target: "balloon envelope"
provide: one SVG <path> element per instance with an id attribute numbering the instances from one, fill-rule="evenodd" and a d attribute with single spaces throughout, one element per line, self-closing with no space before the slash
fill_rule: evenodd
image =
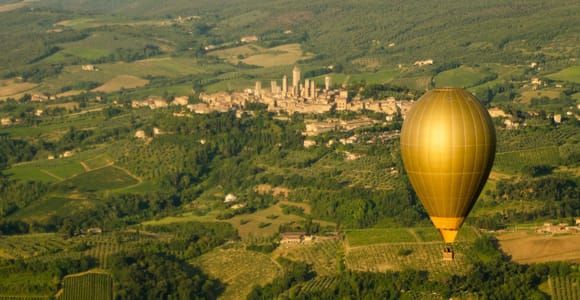
<path id="1" fill-rule="evenodd" d="M 403 162 L 412 186 L 426 209 L 434 225 L 438 229 L 446 243 L 453 243 L 459 229 L 475 203 L 489 175 L 495 156 L 496 139 L 494 126 L 488 112 L 472 94 L 462 89 L 450 88 L 443 88 L 429 91 L 419 99 L 406 116 L 401 132 L 401 149 Z"/>

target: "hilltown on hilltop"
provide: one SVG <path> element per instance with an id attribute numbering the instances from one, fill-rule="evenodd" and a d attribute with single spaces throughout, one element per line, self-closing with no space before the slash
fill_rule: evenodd
<path id="1" fill-rule="evenodd" d="M 208 113 L 214 111 L 222 112 L 238 108 L 242 108 L 250 102 L 267 104 L 268 111 L 277 113 L 286 112 L 290 114 L 297 112 L 318 114 L 328 112 L 334 108 L 338 111 L 360 111 L 364 109 L 377 112 L 383 112 L 390 116 L 399 115 L 404 116 L 412 105 L 414 101 L 398 101 L 391 97 L 383 100 L 377 100 L 350 98 L 346 89 L 332 89 L 331 76 L 325 76 L 323 88 L 318 88 L 315 80 L 309 79 L 302 81 L 301 70 L 295 66 L 292 73 L 292 81 L 290 82 L 285 74 L 280 84 L 276 81 L 270 81 L 270 88 L 263 88 L 261 81 L 256 81 L 254 88 L 249 88 L 241 92 L 228 93 L 224 92 L 209 94 L 201 93 L 200 98 L 203 103 L 188 105 L 189 110 L 198 113 Z"/>

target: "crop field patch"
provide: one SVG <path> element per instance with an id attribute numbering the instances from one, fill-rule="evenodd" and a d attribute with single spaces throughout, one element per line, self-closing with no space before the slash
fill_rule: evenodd
<path id="1" fill-rule="evenodd" d="M 31 300 L 50 299 L 54 291 L 51 287 L 55 286 L 52 284 L 53 278 L 49 272 L 38 272 L 16 273 L 6 272 L 9 274 L 4 274 L 0 278 L 0 284 L 3 288 L 0 292 L 0 300 Z"/>
<path id="2" fill-rule="evenodd" d="M 572 274 L 566 277 L 560 276 L 549 276 L 547 283 L 548 287 L 548 292 L 552 298 L 550 299 L 557 300 L 580 299 L 580 277 L 576 274 Z"/>
<path id="3" fill-rule="evenodd" d="M 470 245 L 467 243 L 454 243 L 455 259 L 452 261 L 443 261 L 442 257 L 443 243 L 398 243 L 396 244 L 381 244 L 359 247 L 348 249 L 345 255 L 345 260 L 347 268 L 357 271 L 383 272 L 389 270 L 398 271 L 409 268 L 429 271 L 432 276 L 436 277 L 445 273 L 462 273 L 466 271 L 466 263 L 465 252 Z"/>
<path id="4" fill-rule="evenodd" d="M 85 29 L 106 26 L 124 26 L 122 25 L 131 26 L 163 26 L 163 21 L 159 20 L 134 20 L 117 17 L 102 17 L 98 18 L 78 18 L 67 20 L 60 21 L 55 25 L 61 26 L 68 27 L 76 29 Z"/>
<path id="5" fill-rule="evenodd" d="M 502 250 L 511 256 L 514 261 L 521 263 L 537 263 L 563 260 L 575 262 L 580 262 L 580 235 L 563 235 L 559 236 L 543 235 L 523 231 L 498 235 L 498 239 Z"/>
<path id="6" fill-rule="evenodd" d="M 302 59 L 310 58 L 312 55 L 302 51 L 300 44 L 286 44 L 271 48 L 265 48 L 254 44 L 250 44 L 232 48 L 210 52 L 209 55 L 217 56 L 233 64 L 241 62 L 252 65 L 264 67 L 269 67 L 287 65 L 293 64 Z"/>
<path id="7" fill-rule="evenodd" d="M 226 289 L 220 296 L 221 299 L 244 299 L 251 290 L 254 285 L 264 285 L 273 281 L 275 277 L 279 275 L 281 270 L 277 263 L 273 261 L 270 257 L 264 254 L 256 252 L 239 249 L 216 249 L 199 257 L 192 261 L 193 264 L 199 267 L 206 273 L 219 279 L 226 284 Z"/>
<path id="8" fill-rule="evenodd" d="M 338 269 L 339 260 L 342 259 L 343 253 L 343 246 L 340 241 L 330 240 L 324 240 L 322 241 L 317 241 L 310 244 L 286 245 L 282 245 L 276 249 L 275 256 L 279 255 L 292 260 L 305 262 L 312 265 L 318 276 L 328 276 L 337 275 L 339 270 Z"/>
<path id="9" fill-rule="evenodd" d="M 94 92 L 101 92 L 108 93 L 122 90 L 123 89 L 132 89 L 145 86 L 149 83 L 149 80 L 143 79 L 135 76 L 127 75 L 119 75 L 110 80 L 106 82 L 102 85 L 92 90 Z"/>
<path id="10" fill-rule="evenodd" d="M 22 235 L 6 236 L 0 237 L 0 258 L 12 259 L 21 258 L 23 259 L 42 255 L 53 252 L 57 252 L 70 245 L 70 241 L 64 240 L 61 235 L 53 233 L 41 233 L 39 234 L 32 234 Z"/>
<path id="11" fill-rule="evenodd" d="M 0 4 L 0 13 L 7 12 L 19 9 L 27 6 L 31 4 L 32 1 L 30 0 L 22 0 L 24 1 L 20 1 L 12 3 Z"/>
<path id="12" fill-rule="evenodd" d="M 45 89 L 56 91 L 66 85 L 82 82 L 97 82 L 103 84 L 121 75 L 131 76 L 139 78 L 143 78 L 149 76 L 159 76 L 173 78 L 181 76 L 202 74 L 209 73 L 216 71 L 230 71 L 234 67 L 221 64 L 201 65 L 194 59 L 190 58 L 170 57 L 163 57 L 159 58 L 149 59 L 126 63 L 127 62 L 110 63 L 94 65 L 99 71 L 83 71 L 80 65 L 76 65 L 66 66 L 60 75 L 48 78 L 44 82 Z"/>
<path id="13" fill-rule="evenodd" d="M 559 150 L 557 146 L 550 146 L 538 148 L 497 153 L 494 165 L 494 168 L 507 171 L 520 171 L 523 166 L 540 165 L 558 165 L 560 162 Z"/>
<path id="14" fill-rule="evenodd" d="M 94 207 L 95 203 L 90 200 L 84 199 L 72 199 L 64 197 L 55 196 L 53 197 L 49 197 L 43 200 L 34 202 L 30 205 L 20 210 L 10 216 L 10 218 L 18 219 L 39 221 L 48 219 L 52 216 L 65 216 L 72 215 L 77 212 L 85 210 Z"/>
<path id="15" fill-rule="evenodd" d="M 391 82 L 395 85 L 406 87 L 417 90 L 425 90 L 429 88 L 431 81 L 431 77 L 429 76 L 419 76 L 415 77 L 401 77 L 393 79 Z"/>
<path id="16" fill-rule="evenodd" d="M 488 76 L 493 75 L 488 71 L 477 68 L 462 66 L 455 69 L 447 70 L 435 76 L 434 80 L 436 87 L 461 87 L 465 88 L 481 84 L 484 79 Z"/>
<path id="17" fill-rule="evenodd" d="M 80 174 L 84 172 L 82 165 L 74 158 L 62 158 L 64 159 L 47 160 L 43 160 L 20 164 L 14 166 L 8 170 L 8 174 L 16 179 L 27 180 L 37 180 L 47 182 L 57 182 Z"/>
<path id="18" fill-rule="evenodd" d="M 112 190 L 126 187 L 138 184 L 140 182 L 133 177 L 127 174 L 127 172 L 112 166 L 106 167 L 84 173 L 62 182 L 61 185 L 70 186 L 71 188 L 86 192 L 93 192 L 101 190 Z"/>
<path id="19" fill-rule="evenodd" d="M 552 99 L 554 99 L 559 98 L 562 91 L 561 89 L 544 89 L 540 90 L 535 90 L 537 91 L 530 90 L 526 90 L 521 92 L 521 96 L 519 99 L 520 102 L 525 103 L 530 103 L 533 97 L 534 98 L 539 98 L 546 97 Z"/>
<path id="20" fill-rule="evenodd" d="M 548 76 L 551 79 L 559 81 L 567 81 L 576 83 L 580 83 L 580 66 L 572 66 L 555 73 Z"/>
<path id="21" fill-rule="evenodd" d="M 346 240 L 349 247 L 353 247 L 366 246 L 376 244 L 416 243 L 433 242 L 443 241 L 437 231 L 434 227 L 412 227 L 408 228 L 378 228 L 358 229 L 346 230 Z M 457 241 L 462 242 L 467 242 L 472 241 L 479 235 L 472 227 L 465 226 L 460 229 L 457 237 Z"/>
<path id="22" fill-rule="evenodd" d="M 26 82 L 19 82 L 15 80 L 0 80 L 0 97 L 4 97 L 15 96 L 24 92 L 29 91 L 37 87 L 38 85 L 34 83 Z"/>
<path id="23" fill-rule="evenodd" d="M 60 300 L 68 300 L 81 299 L 92 300 L 90 299 L 99 300 L 113 300 L 113 280 L 110 274 L 104 272 L 90 271 L 82 273 L 70 275 L 63 277 L 63 287 L 62 294 L 57 298 Z"/>

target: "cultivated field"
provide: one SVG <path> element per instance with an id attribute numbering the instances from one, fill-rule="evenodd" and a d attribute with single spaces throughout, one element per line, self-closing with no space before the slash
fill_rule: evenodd
<path id="1" fill-rule="evenodd" d="M 525 103 L 530 103 L 532 98 L 538 98 L 547 97 L 551 99 L 558 98 L 559 98 L 562 91 L 562 89 L 543 89 L 541 90 L 535 90 L 537 91 L 529 90 L 525 90 L 521 91 L 521 96 L 519 99 L 520 102 Z"/>
<path id="2" fill-rule="evenodd" d="M 224 220 L 215 219 L 220 211 L 213 211 L 203 216 L 199 216 L 188 212 L 178 216 L 171 216 L 156 220 L 144 222 L 143 225 L 158 225 L 196 221 L 203 222 L 211 222 L 215 221 L 222 222 L 227 222 L 231 224 L 237 229 L 239 234 L 242 239 L 251 239 L 258 237 L 270 236 L 277 233 L 280 225 L 292 222 L 298 222 L 305 219 L 300 216 L 289 214 L 284 214 L 281 207 L 282 203 L 288 206 L 289 202 L 280 202 L 266 209 L 259 210 L 253 213 L 237 215 L 230 219 Z M 314 220 L 324 226 L 333 226 L 334 224 L 329 222 Z"/>
<path id="3" fill-rule="evenodd" d="M 101 168 L 81 174 L 70 179 L 62 182 L 59 184 L 66 186 L 70 186 L 84 192 L 93 192 L 101 190 L 112 190 L 127 187 L 138 184 L 141 181 L 130 175 L 126 171 L 114 166 L 106 166 L 108 167 Z"/>
<path id="4" fill-rule="evenodd" d="M 536 263 L 552 261 L 561 261 L 563 260 L 575 262 L 580 262 L 580 235 L 557 235 L 553 236 L 549 235 L 541 235 L 525 231 L 516 232 L 498 235 L 498 239 L 502 250 L 511 256 L 514 261 L 521 263 Z"/>
<path id="5" fill-rule="evenodd" d="M 82 82 L 97 82 L 103 84 L 112 81 L 109 85 L 113 84 L 112 80 L 121 75 L 142 78 L 149 76 L 159 76 L 173 78 L 181 76 L 209 73 L 220 70 L 225 71 L 231 70 L 232 66 L 219 65 L 201 65 L 193 58 L 167 57 L 161 58 L 148 59 L 127 63 L 123 62 L 100 64 L 94 66 L 99 70 L 94 72 L 83 71 L 79 65 L 66 66 L 60 75 L 44 80 L 44 84 L 48 90 L 58 90 L 64 86 Z M 136 80 L 134 77 L 131 83 L 135 84 Z"/>
<path id="6" fill-rule="evenodd" d="M 124 89 L 131 89 L 146 86 L 150 81 L 135 76 L 127 75 L 120 75 L 106 82 L 102 85 L 92 90 L 92 91 L 97 92 L 101 92 L 108 93 L 118 91 Z"/>
<path id="7" fill-rule="evenodd" d="M 8 236 L 0 236 L 0 259 L 14 259 L 21 258 L 23 259 L 37 256 L 41 256 L 49 253 L 56 252 L 71 246 L 71 241 L 63 239 L 61 235 L 53 233 L 44 233 L 42 234 L 32 234 Z"/>
<path id="8" fill-rule="evenodd" d="M 386 243 L 413 243 L 434 242 L 438 242 L 442 240 L 437 230 L 433 227 L 418 227 L 414 228 L 374 228 L 354 230 L 346 230 L 346 240 L 349 247 L 355 247 Z M 457 237 L 457 241 L 461 242 L 465 241 L 466 242 L 472 241 L 477 237 L 478 233 L 471 227 L 463 226 Z"/>
<path id="9" fill-rule="evenodd" d="M 325 240 L 323 241 L 319 241 L 309 244 L 294 244 L 282 245 L 275 250 L 274 257 L 281 256 L 291 260 L 305 262 L 312 265 L 318 276 L 328 276 L 337 275 L 339 270 L 338 269 L 339 260 L 343 259 L 343 245 L 340 241 L 330 240 Z"/>
<path id="10" fill-rule="evenodd" d="M 345 262 L 347 267 L 352 270 L 360 271 L 383 272 L 387 270 L 401 270 L 409 268 L 429 271 L 434 277 L 444 273 L 462 273 L 466 271 L 465 251 L 469 248 L 469 243 L 460 242 L 454 244 L 455 258 L 453 261 L 443 261 L 442 257 L 443 243 L 437 242 L 425 242 L 421 243 L 402 243 L 380 244 L 347 248 L 345 255 Z"/>
<path id="11" fill-rule="evenodd" d="M 580 66 L 572 66 L 555 73 L 548 76 L 551 79 L 561 81 L 568 81 L 578 83 L 580 83 Z"/>
<path id="12" fill-rule="evenodd" d="M 477 85 L 487 76 L 492 75 L 488 71 L 472 67 L 462 66 L 455 69 L 448 70 L 438 74 L 434 79 L 435 85 L 438 87 L 461 87 L 465 88 Z"/>
<path id="13" fill-rule="evenodd" d="M 127 19 L 120 17 L 101 17 L 97 18 L 78 18 L 67 20 L 61 21 L 55 24 L 59 26 L 70 27 L 76 29 L 83 29 L 99 27 L 106 26 L 161 26 L 164 24 L 163 21 L 157 20 L 135 20 Z"/>
<path id="14" fill-rule="evenodd" d="M 110 274 L 103 271 L 94 270 L 77 274 L 70 275 L 63 277 L 63 290 L 56 298 L 59 300 L 74 300 L 78 299 L 89 300 L 113 300 L 113 280 Z"/>
<path id="15" fill-rule="evenodd" d="M 552 165 L 559 165 L 560 161 L 558 146 L 548 146 L 546 147 L 541 147 L 530 149 L 502 152 L 497 153 L 494 165 L 494 168 L 504 171 L 520 171 L 523 166 L 530 165 L 539 165 L 543 164 Z"/>
<path id="16" fill-rule="evenodd" d="M 580 278 L 576 275 L 577 276 L 571 275 L 567 277 L 563 277 L 555 276 L 557 277 L 550 276 L 547 283 L 548 287 L 549 293 L 553 300 L 580 299 Z"/>
<path id="17" fill-rule="evenodd" d="M 25 7 L 34 2 L 39 0 L 23 0 L 21 1 L 17 1 L 13 3 L 0 4 L 0 13 L 7 12 Z"/>
<path id="18" fill-rule="evenodd" d="M 395 85 L 412 88 L 412 89 L 419 90 L 423 90 L 428 89 L 432 78 L 429 76 L 418 76 L 414 77 L 403 77 L 394 79 L 391 83 Z"/>
<path id="19" fill-rule="evenodd" d="M 9 79 L 11 80 L 0 80 L 0 98 L 4 98 L 12 96 L 17 98 L 21 94 L 25 92 L 29 91 L 37 87 L 37 84 L 28 82 L 19 82 L 15 80 Z"/>
<path id="20" fill-rule="evenodd" d="M 192 264 L 198 266 L 206 273 L 219 279 L 226 284 L 226 288 L 220 298 L 223 299 L 244 299 L 246 295 L 250 292 L 255 285 L 264 285 L 271 282 L 281 271 L 281 267 L 267 255 L 261 253 L 239 249 L 216 249 L 199 257 L 192 261 Z"/>
<path id="21" fill-rule="evenodd" d="M 263 67 L 269 67 L 287 65 L 293 64 L 302 59 L 306 59 L 312 56 L 309 54 L 305 54 L 302 50 L 300 44 L 288 44 L 270 48 L 264 48 L 254 44 L 250 44 L 228 49 L 214 51 L 209 54 L 223 59 L 233 64 L 238 64 L 240 61 L 246 64 L 255 65 Z"/>
<path id="22" fill-rule="evenodd" d="M 395 69 L 383 69 L 378 71 L 370 72 L 364 72 L 353 74 L 332 73 L 315 77 L 314 79 L 320 87 L 324 87 L 324 78 L 327 76 L 331 77 L 333 84 L 340 85 L 359 82 L 364 81 L 369 84 L 379 84 L 388 83 L 392 81 L 399 73 L 399 71 Z"/>

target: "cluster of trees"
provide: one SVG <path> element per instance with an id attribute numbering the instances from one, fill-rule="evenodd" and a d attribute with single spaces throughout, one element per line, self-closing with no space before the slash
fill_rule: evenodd
<path id="1" fill-rule="evenodd" d="M 0 170 L 10 166 L 12 164 L 16 163 L 30 160 L 35 157 L 38 150 L 35 146 L 24 140 L 17 139 L 13 139 L 7 136 L 0 135 Z"/>
<path id="2" fill-rule="evenodd" d="M 500 199 L 523 200 L 546 200 L 548 199 L 557 201 L 570 200 L 578 200 L 580 196 L 580 189 L 575 181 L 570 179 L 556 176 L 546 176 L 538 178 L 525 178 L 515 181 L 498 180 L 496 187 L 496 198 Z"/>
<path id="3" fill-rule="evenodd" d="M 16 276 L 20 280 L 4 280 L 0 281 L 0 290 L 4 294 L 22 295 L 23 294 L 53 294 L 57 291 L 60 281 L 64 276 L 85 271 L 96 267 L 97 261 L 91 257 L 84 256 L 80 258 L 57 258 L 49 260 L 32 260 L 34 261 L 20 259 L 14 260 L 4 260 L 0 261 L 3 276 Z M 53 280 L 44 280 L 40 279 L 32 280 L 23 285 L 22 280 L 26 276 L 36 276 L 44 278 L 50 278 Z"/>
<path id="4" fill-rule="evenodd" d="M 121 61 L 128 62 L 145 59 L 161 54 L 162 52 L 159 46 L 154 44 L 146 44 L 142 49 L 128 48 L 119 48 L 115 49 L 112 53 L 106 56 L 91 61 L 98 64 Z"/>
<path id="5" fill-rule="evenodd" d="M 110 268 L 114 276 L 116 290 L 115 294 L 120 299 L 216 299 L 223 289 L 223 284 L 216 280 L 210 278 L 199 269 L 185 261 L 163 253 L 146 253 L 140 251 L 131 253 L 122 253 L 114 255 L 110 258 Z"/>
<path id="6" fill-rule="evenodd" d="M 383 84 L 366 84 L 363 82 L 358 86 L 354 85 L 348 88 L 354 93 L 358 93 L 359 90 L 361 95 L 364 99 L 378 99 L 376 100 L 384 99 L 388 97 L 394 97 L 397 99 L 408 99 L 410 98 L 415 99 L 420 96 L 421 96 L 422 92 L 413 90 L 407 87 L 403 87 L 387 83 Z"/>
<path id="7" fill-rule="evenodd" d="M 3 227 L 4 220 L 1 220 L 1 217 L 7 216 L 21 208 L 23 208 L 29 205 L 33 202 L 42 199 L 50 189 L 49 185 L 38 182 L 28 182 L 12 180 L 9 179 L 0 175 L 0 232 L 10 231 Z"/>

